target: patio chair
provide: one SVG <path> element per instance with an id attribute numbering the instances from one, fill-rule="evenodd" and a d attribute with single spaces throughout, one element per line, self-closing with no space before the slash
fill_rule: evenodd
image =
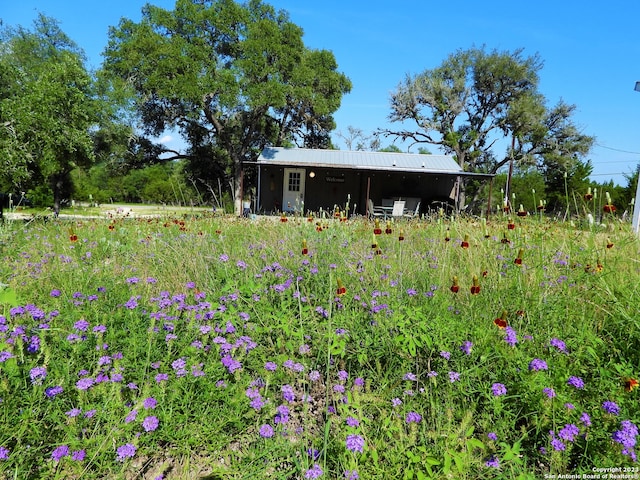
<path id="1" fill-rule="evenodd" d="M 378 207 L 374 206 L 372 199 L 368 199 L 368 212 L 369 218 L 379 218 L 381 217 L 386 219 L 386 213 L 384 209 L 382 207 Z"/>
<path id="2" fill-rule="evenodd" d="M 393 208 L 391 215 L 393 217 L 402 217 L 404 214 L 405 201 L 396 200 L 398 201 L 394 201 Z"/>
<path id="3" fill-rule="evenodd" d="M 413 211 L 409 209 L 405 209 L 404 216 L 408 218 L 410 218 L 419 217 L 420 213 L 420 207 L 421 203 L 422 202 L 418 201 Z"/>

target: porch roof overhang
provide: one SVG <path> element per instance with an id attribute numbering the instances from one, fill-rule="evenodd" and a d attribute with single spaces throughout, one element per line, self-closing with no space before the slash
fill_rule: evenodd
<path id="1" fill-rule="evenodd" d="M 319 168 L 353 170 L 371 172 L 423 174 L 486 178 L 493 178 L 494 174 L 468 172 L 463 171 L 451 156 L 445 155 L 413 154 L 389 152 L 377 152 L 307 149 L 275 147 L 269 147 L 264 150 L 255 163 L 259 166 L 274 166 L 300 168 Z"/>

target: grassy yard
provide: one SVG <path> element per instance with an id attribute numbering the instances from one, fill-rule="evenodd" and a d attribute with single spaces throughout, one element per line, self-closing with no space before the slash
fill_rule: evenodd
<path id="1" fill-rule="evenodd" d="M 247 220 L 188 211 L 149 211 L 153 218 L 99 212 L 99 218 L 0 223 L 0 478 L 291 479 L 428 479 L 537 478 L 561 474 L 602 474 L 619 467 L 640 476 L 636 445 L 640 415 L 638 380 L 640 361 L 640 245 L 627 224 L 605 216 L 605 226 L 552 222 L 542 217 L 497 217 L 490 221 L 437 218 L 377 225 L 366 220 L 288 218 Z"/>

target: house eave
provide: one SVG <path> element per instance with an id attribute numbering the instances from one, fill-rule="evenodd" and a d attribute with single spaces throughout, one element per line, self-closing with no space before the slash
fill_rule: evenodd
<path id="1" fill-rule="evenodd" d="M 410 168 L 393 166 L 389 167 L 362 165 L 340 165 L 324 163 L 312 163 L 283 162 L 271 160 L 258 160 L 254 162 L 249 162 L 261 166 L 269 166 L 293 168 L 321 168 L 339 170 L 355 170 L 372 172 L 391 173 L 407 173 L 469 177 L 486 178 L 493 178 L 495 174 L 469 172 L 448 170 L 441 170 L 423 167 L 419 168 Z"/>

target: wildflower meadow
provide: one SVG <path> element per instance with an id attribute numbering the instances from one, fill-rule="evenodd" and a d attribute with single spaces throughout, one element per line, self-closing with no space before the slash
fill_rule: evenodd
<path id="1" fill-rule="evenodd" d="M 568 474 L 608 476 L 615 469 L 638 478 L 640 327 L 640 244 L 628 225 L 606 211 L 601 223 L 557 221 L 536 215 L 484 219 L 434 217 L 378 223 L 362 218 L 285 217 L 242 219 L 203 213 L 175 217 L 54 220 L 0 223 L 0 479 L 53 479 L 318 479 L 533 479 Z"/>

